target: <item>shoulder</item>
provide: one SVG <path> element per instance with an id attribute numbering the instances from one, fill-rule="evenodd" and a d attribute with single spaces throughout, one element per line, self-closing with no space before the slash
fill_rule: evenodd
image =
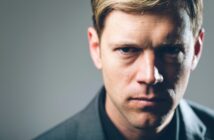
<path id="1" fill-rule="evenodd" d="M 83 127 L 87 126 L 88 125 L 86 124 L 91 122 L 87 120 L 90 119 L 92 115 L 96 114 L 96 108 L 95 110 L 96 104 L 95 106 L 96 99 L 93 99 L 90 104 L 86 106 L 87 107 L 73 116 L 67 119 L 49 130 L 40 135 L 33 140 L 65 140 L 70 139 L 74 140 L 78 139 L 78 134 L 79 136 L 80 131 L 82 131 Z"/>
<path id="2" fill-rule="evenodd" d="M 187 102 L 197 116 L 205 125 L 208 128 L 212 128 L 214 125 L 214 110 L 213 110 L 210 108 L 200 104 L 196 103 L 192 101 L 187 101 Z"/>
<path id="3" fill-rule="evenodd" d="M 195 129 L 196 130 L 198 130 L 194 132 L 200 132 L 200 131 L 205 132 L 200 134 L 204 134 L 207 139 L 214 139 L 214 128 L 213 130 L 214 122 L 214 112 L 212 109 L 200 104 L 196 103 L 192 101 L 186 101 L 188 102 L 183 102 L 183 115 L 185 119 L 186 125 L 188 129 L 188 131 L 190 130 L 194 130 L 192 131 L 193 133 Z M 198 129 L 199 128 L 201 129 Z M 202 131 L 203 130 L 205 131 Z"/>
<path id="4" fill-rule="evenodd" d="M 86 140 L 93 139 L 102 139 L 103 137 L 103 133 L 100 119 L 99 112 L 99 107 L 98 102 L 99 98 L 99 94 L 97 94 L 93 100 L 87 105 L 85 109 L 84 109 L 75 115 L 69 118 L 63 122 L 59 124 L 53 128 L 47 131 L 36 138 L 33 140 L 69 140 L 67 139 L 77 140 L 88 139 Z"/>
<path id="5" fill-rule="evenodd" d="M 76 135 L 78 130 L 79 120 L 78 118 L 81 118 L 81 113 L 79 113 L 75 115 L 62 122 L 54 127 L 43 133 L 34 139 L 35 140 L 50 140 L 48 139 L 55 140 L 65 140 L 70 139 L 75 140 L 77 136 Z"/>

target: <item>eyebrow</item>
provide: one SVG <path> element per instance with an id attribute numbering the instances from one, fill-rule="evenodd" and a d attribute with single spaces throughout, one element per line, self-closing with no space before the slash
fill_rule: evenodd
<path id="1" fill-rule="evenodd" d="M 148 42 L 148 41 L 142 44 L 143 43 L 139 43 L 135 41 L 131 41 L 121 40 L 122 41 L 112 42 L 108 43 L 109 46 L 120 47 L 130 47 L 143 48 L 147 48 L 148 46 L 152 46 L 151 43 Z"/>
<path id="2" fill-rule="evenodd" d="M 125 42 L 123 43 L 114 43 L 116 44 L 112 43 L 111 42 L 110 46 L 119 47 L 132 47 L 143 48 L 142 45 L 138 45 L 137 43 L 131 43 Z"/>
<path id="3" fill-rule="evenodd" d="M 183 49 L 184 45 L 179 43 L 180 44 L 176 44 L 172 43 L 174 44 L 164 44 L 159 46 L 158 48 L 161 48 L 159 49 L 164 48 L 168 48 L 177 47 Z"/>
<path id="4" fill-rule="evenodd" d="M 169 40 L 167 40 L 160 45 L 164 45 L 162 46 L 166 45 L 171 45 L 169 44 L 173 45 L 178 44 L 183 44 L 183 43 L 180 39 L 176 38 L 176 39 L 171 40 L 173 39 Z"/>
<path id="5" fill-rule="evenodd" d="M 155 44 L 155 45 L 149 40 L 137 41 L 139 40 L 127 40 L 122 38 L 122 39 L 117 40 L 113 40 L 109 42 L 108 41 L 108 45 L 112 47 L 112 48 L 119 47 L 117 48 L 122 47 L 128 47 L 145 48 L 150 48 L 150 47 L 154 48 L 160 46 L 171 46 L 169 45 L 174 46 L 183 46 L 184 43 L 180 37 L 180 36 L 174 34 L 173 36 L 172 34 L 170 35 L 171 34 L 167 35 L 164 41 L 158 44 Z"/>
<path id="6" fill-rule="evenodd" d="M 146 43 L 142 44 L 134 42 L 130 42 L 126 41 L 122 42 L 123 41 L 119 42 L 113 42 L 109 43 L 109 47 L 110 46 L 113 48 L 118 48 L 129 47 L 140 48 L 144 49 L 145 48 L 150 48 L 165 47 L 180 47 L 185 46 L 182 44 L 184 44 L 181 40 L 171 41 L 167 40 L 169 41 L 166 41 L 160 44 L 154 46 L 150 44 L 152 43 Z"/>

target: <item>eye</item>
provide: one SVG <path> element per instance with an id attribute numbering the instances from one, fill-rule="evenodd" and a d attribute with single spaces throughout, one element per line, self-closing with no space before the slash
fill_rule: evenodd
<path id="1" fill-rule="evenodd" d="M 180 44 L 176 45 L 172 44 L 173 45 L 168 45 L 160 46 L 159 49 L 158 47 L 156 52 L 158 56 L 160 56 L 165 63 L 179 63 L 183 61 L 185 53 L 183 45 L 178 45 Z"/>
<path id="2" fill-rule="evenodd" d="M 167 45 L 160 48 L 160 50 L 161 54 L 165 55 L 169 56 L 167 55 L 172 56 L 176 56 L 181 52 L 183 52 L 183 47 L 180 45 Z"/>
<path id="3" fill-rule="evenodd" d="M 178 47 L 164 47 L 163 52 L 164 50 L 164 53 L 172 55 L 176 55 L 182 50 Z"/>
<path id="4" fill-rule="evenodd" d="M 125 54 L 132 54 L 140 52 L 142 50 L 140 48 L 132 47 L 125 47 L 117 49 L 122 53 Z"/>

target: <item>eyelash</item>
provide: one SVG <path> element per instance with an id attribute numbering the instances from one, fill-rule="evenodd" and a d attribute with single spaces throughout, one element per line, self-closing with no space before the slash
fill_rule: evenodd
<path id="1" fill-rule="evenodd" d="M 162 47 L 158 49 L 157 53 L 169 55 L 176 56 L 181 52 L 185 52 L 184 51 L 183 47 L 179 46 L 165 46 L 167 47 Z"/>
<path id="2" fill-rule="evenodd" d="M 178 45 L 165 45 L 167 46 L 162 46 L 155 49 L 155 52 L 157 56 L 164 57 L 169 57 L 172 58 L 170 57 L 174 58 L 177 57 L 180 52 L 183 52 L 184 54 L 184 48 L 182 46 Z M 135 55 L 134 56 L 141 52 L 142 51 L 144 50 L 142 48 L 134 47 L 123 47 L 115 49 L 120 52 L 123 55 L 131 56 Z"/>
<path id="3" fill-rule="evenodd" d="M 117 51 L 118 49 L 121 53 L 129 55 L 127 54 L 134 54 L 139 52 L 143 49 L 139 48 L 133 47 L 124 47 L 122 48 L 118 48 Z"/>
<path id="4" fill-rule="evenodd" d="M 161 47 L 161 52 L 174 55 L 178 54 L 181 50 L 181 48 L 179 47 L 163 47 L 162 49 Z"/>

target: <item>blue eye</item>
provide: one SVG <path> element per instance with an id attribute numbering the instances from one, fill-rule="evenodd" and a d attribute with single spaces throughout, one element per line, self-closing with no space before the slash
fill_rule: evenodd
<path id="1" fill-rule="evenodd" d="M 120 51 L 125 54 L 133 53 L 137 53 L 138 52 L 142 49 L 138 48 L 132 47 L 122 47 L 124 48 L 119 48 L 119 52 Z"/>
<path id="2" fill-rule="evenodd" d="M 163 62 L 172 64 L 180 62 L 183 58 L 184 59 L 185 50 L 184 45 L 180 44 L 174 44 L 170 45 L 164 45 L 157 48 L 156 49 L 156 55 L 160 57 Z"/>
<path id="3" fill-rule="evenodd" d="M 179 54 L 181 52 L 183 52 L 183 47 L 179 45 L 167 45 L 165 46 L 164 46 L 160 48 L 160 52 L 158 52 L 162 54 L 165 55 L 163 54 L 175 56 Z"/>
<path id="4" fill-rule="evenodd" d="M 163 49 L 164 53 L 169 54 L 175 55 L 179 53 L 181 50 L 179 47 L 166 47 Z"/>

